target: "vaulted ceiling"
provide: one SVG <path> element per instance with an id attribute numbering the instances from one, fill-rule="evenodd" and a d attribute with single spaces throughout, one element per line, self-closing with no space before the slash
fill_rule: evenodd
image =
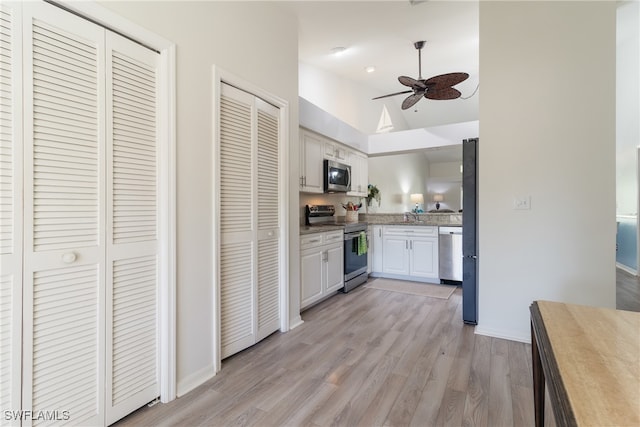
<path id="1" fill-rule="evenodd" d="M 418 54 L 412 43 L 426 39 L 426 44 L 422 52 L 422 77 L 427 78 L 440 74 L 452 72 L 467 72 L 470 78 L 456 86 L 462 93 L 462 97 L 471 97 L 479 84 L 479 60 L 478 56 L 479 8 L 478 1 L 304 1 L 287 3 L 299 17 L 299 61 L 373 89 L 380 96 L 409 89 L 398 82 L 399 75 L 418 78 Z M 435 124 L 478 119 L 478 90 L 474 96 L 467 100 L 437 101 L 422 99 L 412 108 L 402 112 L 410 130 Z M 389 100 L 398 109 L 407 95 L 397 95 Z M 332 54 L 332 48 L 345 47 L 345 51 L 339 56 Z M 373 66 L 377 69 L 370 74 L 365 71 L 367 66 Z M 381 105 L 384 100 L 369 101 Z"/>

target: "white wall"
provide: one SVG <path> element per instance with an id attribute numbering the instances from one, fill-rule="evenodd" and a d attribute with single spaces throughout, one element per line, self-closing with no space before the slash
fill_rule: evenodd
<path id="1" fill-rule="evenodd" d="M 462 161 L 454 162 L 433 162 L 429 164 L 429 177 L 426 184 L 425 205 L 425 211 L 435 209 L 435 203 L 432 198 L 436 194 L 442 194 L 444 199 L 440 204 L 440 209 L 448 209 L 458 211 L 461 206 L 461 194 L 462 176 L 461 169 Z"/>
<path id="2" fill-rule="evenodd" d="M 479 322 L 476 332 L 529 341 L 529 305 L 535 300 L 549 300 L 615 308 L 615 67 L 616 2 L 501 2 L 481 1 L 480 6 L 480 72 L 483 88 L 480 107 L 479 178 Z M 512 210 L 513 197 L 520 195 L 531 196 L 531 210 Z"/>
<path id="3" fill-rule="evenodd" d="M 617 144 L 616 163 L 617 213 L 625 215 L 637 213 L 638 200 L 637 167 L 636 151 L 640 144 L 640 72 L 640 1 L 620 2 L 617 13 L 618 22 L 617 29 L 617 46 L 616 91 L 617 117 L 616 132 Z"/>
<path id="4" fill-rule="evenodd" d="M 289 102 L 290 110 L 290 216 L 298 219 L 298 132 L 297 23 L 295 17 L 276 3 L 266 2 L 184 2 L 180 1 L 134 2 L 108 2 L 101 4 L 128 19 L 176 43 L 177 47 L 177 361 L 178 395 L 182 394 L 213 375 L 213 325 L 212 230 L 212 68 L 213 64 Z M 295 219 L 289 223 L 290 258 L 291 318 L 299 318 L 299 298 L 298 223 Z"/>
<path id="5" fill-rule="evenodd" d="M 369 157 L 369 183 L 378 187 L 381 195 L 381 203 L 377 210 L 378 213 L 401 213 L 409 211 L 416 206 L 410 202 L 410 194 L 420 193 L 425 195 L 426 202 L 426 184 L 429 174 L 429 165 L 425 156 L 421 153 L 405 153 L 403 154 L 388 155 L 376 157 Z"/>
<path id="6" fill-rule="evenodd" d="M 375 134 L 379 119 L 382 112 L 382 106 L 386 104 L 394 126 L 394 131 L 407 130 L 407 124 L 394 100 L 386 100 L 371 101 L 373 97 L 379 96 L 379 93 L 365 86 L 344 78 L 335 75 L 307 64 L 299 63 L 299 86 L 300 96 L 325 111 L 366 134 Z"/>

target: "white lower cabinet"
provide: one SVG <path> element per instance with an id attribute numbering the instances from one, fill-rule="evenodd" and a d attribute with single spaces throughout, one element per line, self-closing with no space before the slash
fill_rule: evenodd
<path id="1" fill-rule="evenodd" d="M 374 230 L 374 247 L 372 274 L 376 276 L 420 281 L 439 282 L 438 271 L 438 235 L 436 226 L 381 226 L 382 230 Z M 376 238 L 382 241 L 382 247 L 375 245 Z M 382 267 L 379 269 L 380 263 Z"/>
<path id="2" fill-rule="evenodd" d="M 437 238 L 415 238 L 410 240 L 409 255 L 409 275 L 413 277 L 434 278 L 438 278 L 438 242 Z"/>
<path id="3" fill-rule="evenodd" d="M 382 225 L 375 225 L 370 227 L 371 231 L 370 232 L 370 248 L 369 252 L 370 256 L 370 266 L 372 274 L 381 273 L 383 269 L 383 250 Z"/>
<path id="4" fill-rule="evenodd" d="M 343 230 L 303 235 L 300 240 L 301 258 L 301 310 L 329 296 L 344 286 L 343 265 Z"/>
<path id="5" fill-rule="evenodd" d="M 385 235 L 383 238 L 383 272 L 392 274 L 407 275 L 409 274 L 409 260 L 408 241 L 406 237 L 390 235 L 392 236 Z"/>

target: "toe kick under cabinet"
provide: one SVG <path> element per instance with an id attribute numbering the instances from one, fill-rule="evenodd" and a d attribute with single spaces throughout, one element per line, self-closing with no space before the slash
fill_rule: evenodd
<path id="1" fill-rule="evenodd" d="M 332 295 L 344 286 L 343 263 L 343 238 L 344 234 L 341 230 L 302 235 L 300 239 L 301 285 L 301 310 Z"/>
<path id="2" fill-rule="evenodd" d="M 383 226 L 380 232 L 382 239 L 382 271 L 373 271 L 372 276 L 403 279 L 435 283 L 439 283 L 438 266 L 438 226 L 401 226 L 391 225 Z"/>

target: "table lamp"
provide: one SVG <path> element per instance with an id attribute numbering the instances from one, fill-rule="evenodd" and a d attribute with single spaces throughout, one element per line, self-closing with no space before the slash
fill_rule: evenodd
<path id="1" fill-rule="evenodd" d="M 423 203 L 424 203 L 424 199 L 423 194 L 410 194 L 410 199 L 412 203 L 415 203 L 415 207 L 414 212 L 417 213 L 420 211 L 419 205 Z"/>
<path id="2" fill-rule="evenodd" d="M 439 210 L 440 206 L 440 201 L 441 203 L 444 199 L 443 195 L 441 194 L 434 194 L 433 199 L 434 202 L 436 202 L 435 204 L 436 210 Z"/>

